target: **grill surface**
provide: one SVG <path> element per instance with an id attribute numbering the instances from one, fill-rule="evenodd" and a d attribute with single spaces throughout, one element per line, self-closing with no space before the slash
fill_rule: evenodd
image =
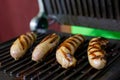
<path id="1" fill-rule="evenodd" d="M 55 57 L 55 53 L 56 49 L 47 56 L 46 57 L 43 62 L 37 63 L 31 60 L 31 54 L 34 48 L 48 33 L 43 34 L 42 32 L 42 34 L 38 34 L 38 36 L 37 40 L 33 46 L 28 50 L 26 55 L 22 58 L 20 60 L 16 61 L 10 56 L 9 50 L 11 45 L 15 39 L 13 39 L 4 43 L 0 44 L 0 70 L 2 73 L 0 74 L 7 75 L 5 74 L 9 75 L 9 79 L 12 78 L 16 79 L 17 80 L 42 80 L 46 79 L 51 80 L 87 80 L 94 80 L 98 79 L 103 80 L 112 80 L 112 78 L 110 78 L 111 74 L 114 78 L 113 80 L 117 79 L 119 76 L 113 74 L 117 74 L 120 73 L 120 70 L 118 69 L 116 69 L 120 67 L 120 60 L 118 60 L 120 57 L 120 53 L 119 55 L 120 49 L 120 47 L 118 43 L 117 44 L 115 40 L 110 40 L 110 42 L 106 49 L 106 50 L 108 54 L 108 62 L 106 67 L 102 70 L 96 70 L 91 67 L 88 62 L 87 56 L 87 52 L 86 52 L 89 39 L 91 38 L 89 37 L 88 36 L 84 44 L 76 51 L 75 56 L 77 59 L 78 60 L 77 63 L 76 67 L 67 69 L 63 69 L 57 62 Z M 61 39 L 60 43 L 66 39 L 68 37 L 72 35 L 70 34 L 60 33 Z M 2 76 L 0 76 L 1 78 L 2 80 Z"/>

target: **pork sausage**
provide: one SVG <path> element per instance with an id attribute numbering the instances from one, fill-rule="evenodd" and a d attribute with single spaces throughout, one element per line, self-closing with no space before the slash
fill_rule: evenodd
<path id="1" fill-rule="evenodd" d="M 95 38 L 92 38 L 89 43 L 87 51 L 88 53 L 88 60 L 90 64 L 93 68 L 98 69 L 98 70 L 104 68 L 106 64 L 107 60 L 106 59 L 106 52 L 103 47 L 105 47 L 107 45 L 108 41 L 107 39 L 99 37 Z"/>
<path id="2" fill-rule="evenodd" d="M 25 34 L 21 35 L 15 40 L 10 49 L 10 55 L 16 60 L 20 59 L 24 54 L 25 56 L 25 54 L 28 49 L 29 47 L 30 49 L 30 47 L 35 41 L 37 37 L 38 36 L 34 33 L 32 32 L 28 32 Z"/>
<path id="3" fill-rule="evenodd" d="M 54 34 L 51 34 L 47 36 L 37 45 L 33 51 L 32 56 L 32 60 L 37 62 L 42 61 L 43 58 L 45 58 L 45 56 L 49 54 L 55 47 L 59 42 L 60 38 L 59 35 L 55 34 L 57 33 L 52 33 Z"/>
<path id="4" fill-rule="evenodd" d="M 81 44 L 83 43 L 85 39 L 84 38 L 82 35 L 78 34 L 77 34 L 73 36 L 72 36 L 67 39 L 62 43 L 60 45 L 56 52 L 56 58 L 58 63 L 62 65 L 62 67 L 67 69 L 68 68 L 76 65 L 76 61 L 77 61 L 75 57 L 74 58 L 74 54 L 76 50 L 80 45 Z"/>

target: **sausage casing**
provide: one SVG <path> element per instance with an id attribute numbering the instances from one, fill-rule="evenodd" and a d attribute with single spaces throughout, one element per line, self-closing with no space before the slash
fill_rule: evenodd
<path id="1" fill-rule="evenodd" d="M 56 58 L 58 63 L 62 65 L 63 68 L 68 68 L 76 65 L 76 61 L 77 61 L 74 56 L 74 54 L 76 50 L 80 45 L 81 44 L 84 42 L 84 37 L 82 35 L 78 34 L 77 34 L 73 36 L 72 36 L 67 39 L 62 43 L 60 45 L 56 52 Z"/>
<path id="2" fill-rule="evenodd" d="M 24 54 L 25 56 L 26 50 L 27 52 L 28 48 L 30 48 L 30 47 L 35 41 L 37 37 L 37 35 L 36 34 L 32 32 L 28 32 L 28 33 L 21 35 L 15 40 L 10 49 L 10 55 L 16 60 L 17 60 L 23 56 Z"/>
<path id="3" fill-rule="evenodd" d="M 106 59 L 106 53 L 104 49 L 105 46 L 107 45 L 108 41 L 107 39 L 99 37 L 95 38 L 92 38 L 89 43 L 87 53 L 88 51 L 88 58 L 90 65 L 94 68 L 99 70 L 100 69 L 104 68 L 106 64 L 107 60 Z"/>
<path id="4" fill-rule="evenodd" d="M 59 42 L 60 38 L 59 35 L 56 34 L 56 33 L 52 33 L 54 34 L 51 34 L 47 36 L 37 45 L 33 51 L 32 56 L 32 60 L 37 62 L 42 60 L 45 56 L 51 52 Z"/>

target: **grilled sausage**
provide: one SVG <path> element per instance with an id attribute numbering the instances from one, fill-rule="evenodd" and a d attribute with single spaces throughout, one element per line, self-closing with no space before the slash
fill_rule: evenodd
<path id="1" fill-rule="evenodd" d="M 92 38 L 89 43 L 87 53 L 88 51 L 88 58 L 90 65 L 94 68 L 99 70 L 100 69 L 104 68 L 106 64 L 107 60 L 106 59 L 106 53 L 104 49 L 105 46 L 107 45 L 108 41 L 107 39 L 99 37 L 95 38 Z"/>
<path id="2" fill-rule="evenodd" d="M 17 38 L 12 45 L 10 49 L 10 55 L 16 60 L 20 59 L 24 54 L 25 56 L 25 54 L 28 49 L 29 47 L 30 49 L 30 47 L 35 41 L 37 37 L 37 35 L 36 34 L 32 32 L 28 32 L 28 33 L 21 35 L 19 35 L 21 36 Z"/>
<path id="3" fill-rule="evenodd" d="M 72 36 L 67 39 L 62 43 L 60 45 L 56 52 L 56 58 L 59 64 L 61 64 L 63 68 L 68 68 L 76 65 L 76 61 L 77 61 L 74 56 L 74 54 L 76 50 L 80 45 L 81 44 L 84 42 L 84 37 L 82 35 L 78 34 L 77 34 L 73 36 Z"/>
<path id="4" fill-rule="evenodd" d="M 60 38 L 59 35 L 58 35 L 54 33 L 52 34 L 51 34 L 45 37 L 35 48 L 32 54 L 32 60 L 38 62 L 44 60 L 42 59 L 46 57 L 45 56 L 51 52 L 59 42 Z"/>

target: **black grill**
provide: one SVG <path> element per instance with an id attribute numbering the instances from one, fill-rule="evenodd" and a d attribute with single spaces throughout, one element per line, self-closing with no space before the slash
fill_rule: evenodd
<path id="1" fill-rule="evenodd" d="M 103 29 L 113 30 L 118 31 L 120 30 L 120 1 L 118 0 L 43 0 L 45 11 L 46 14 L 50 16 L 56 16 L 56 19 L 62 24 L 79 25 L 83 26 L 92 27 Z"/>
<path id="2" fill-rule="evenodd" d="M 106 49 L 108 58 L 107 57 L 108 62 L 105 68 L 101 70 L 97 70 L 91 67 L 88 62 L 87 55 L 87 48 L 89 40 L 92 37 L 86 37 L 86 40 L 84 44 L 80 47 L 78 49 L 75 54 L 75 57 L 78 59 L 76 67 L 71 68 L 67 69 L 63 69 L 57 62 L 55 57 L 55 53 L 57 48 L 47 56 L 46 57 L 42 62 L 37 63 L 31 60 L 31 56 L 32 52 L 35 47 L 45 36 L 49 34 L 50 33 L 39 33 L 38 36 L 37 40 L 33 45 L 27 52 L 27 53 L 24 57 L 17 61 L 14 60 L 10 55 L 9 49 L 13 42 L 16 38 L 1 44 L 0 45 L 0 74 L 7 75 L 9 80 L 10 80 L 10 78 L 17 80 L 97 80 L 95 79 L 104 80 L 114 80 L 119 79 L 119 75 L 118 75 L 120 72 L 119 66 L 120 68 L 120 48 L 119 43 L 115 43 L 119 41 L 111 40 L 110 41 L 110 42 Z M 71 36 L 71 34 L 62 33 L 58 33 L 61 37 L 60 43 L 64 41 L 67 37 Z M 4 80 L 2 77 L 1 80 L 3 79 Z M 111 77 L 112 75 L 112 79 Z"/>
<path id="3" fill-rule="evenodd" d="M 65 14 L 69 15 L 82 16 L 94 17 L 103 18 L 118 19 L 120 18 L 120 1 L 118 0 L 43 0 L 45 7 L 46 13 L 49 14 L 55 14 L 60 15 Z"/>

